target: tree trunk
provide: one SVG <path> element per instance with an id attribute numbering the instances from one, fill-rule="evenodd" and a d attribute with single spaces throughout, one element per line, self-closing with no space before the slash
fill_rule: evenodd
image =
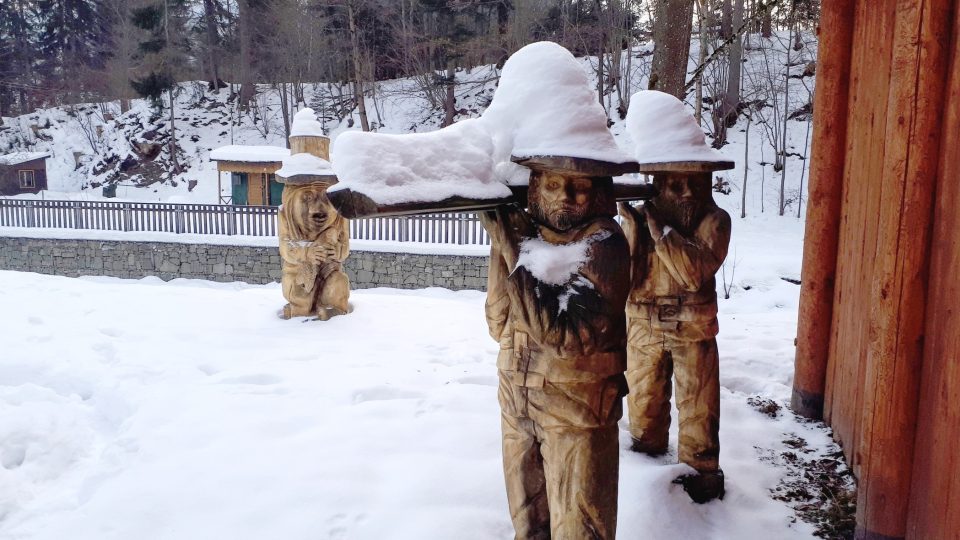
<path id="1" fill-rule="evenodd" d="M 686 93 L 684 89 L 688 62 L 694 0 L 658 0 L 656 6 L 656 18 L 653 31 L 656 47 L 654 52 L 650 80 L 650 88 L 662 91 L 683 99 Z"/>
<path id="2" fill-rule="evenodd" d="M 698 16 L 699 41 L 698 66 L 702 66 L 707 58 L 707 53 L 708 41 L 706 31 L 706 22 L 707 0 L 697 0 Z M 695 111 L 694 115 L 698 124 L 701 124 L 702 118 L 703 90 L 702 77 L 697 77 L 695 88 Z"/>
<path id="3" fill-rule="evenodd" d="M 282 81 L 279 85 L 279 94 L 281 105 L 282 118 L 284 127 L 285 139 L 287 148 L 290 147 L 289 139 L 291 132 L 291 127 L 289 103 L 289 99 L 287 91 L 287 84 Z"/>
<path id="4" fill-rule="evenodd" d="M 354 19 L 353 2 L 347 2 L 348 26 L 351 38 L 352 60 L 354 75 L 353 87 L 354 95 L 358 108 L 358 112 L 360 117 L 362 130 L 365 132 L 370 131 L 366 108 L 359 48 L 359 41 L 355 18 Z"/>
<path id="5" fill-rule="evenodd" d="M 762 37 L 767 38 L 772 37 L 772 23 L 771 10 L 767 9 L 761 17 L 761 27 L 760 31 Z"/>
<path id="6" fill-rule="evenodd" d="M 783 216 L 785 212 L 785 192 L 786 164 L 787 132 L 789 117 L 789 96 L 790 53 L 789 47 L 786 51 L 786 68 L 784 92 L 783 124 L 782 139 L 782 162 L 779 209 L 779 215 Z"/>
<path id="7" fill-rule="evenodd" d="M 739 28 L 740 24 L 735 23 L 733 19 L 733 8 L 731 4 L 731 0 L 723 0 L 721 18 L 721 39 L 727 39 L 731 37 L 735 29 Z M 742 0 L 735 0 L 738 2 L 742 2 Z"/>
<path id="8" fill-rule="evenodd" d="M 168 150 L 172 166 L 171 169 L 171 179 L 174 174 L 179 174 L 181 171 L 180 166 L 178 161 L 176 141 L 175 114 L 175 106 L 173 89 L 168 90 L 168 95 L 170 103 L 169 107 L 170 115 L 170 136 Z"/>
<path id="9" fill-rule="evenodd" d="M 740 89 L 743 50 L 742 41 L 742 36 L 737 36 L 729 46 L 727 86 L 720 109 L 717 125 L 717 137 L 714 142 L 720 146 L 726 143 L 726 130 L 736 124 L 740 99 Z M 739 29 L 743 24 L 743 16 L 744 0 L 734 0 L 732 19 L 733 27 Z"/>
<path id="10" fill-rule="evenodd" d="M 442 125 L 444 127 L 453 124 L 456 113 L 455 100 L 455 71 L 453 59 L 448 59 L 447 63 L 445 83 L 445 88 L 444 109 L 445 113 Z"/>
<path id="11" fill-rule="evenodd" d="M 253 9 L 248 0 L 238 0 L 237 4 L 239 12 L 238 19 L 238 29 L 240 45 L 240 86 L 238 107 L 243 111 L 247 109 L 256 92 L 253 78 L 252 61 L 252 34 L 251 21 Z"/>
<path id="12" fill-rule="evenodd" d="M 204 0 L 204 12 L 206 27 L 206 39 L 209 67 L 209 73 L 212 89 L 215 94 L 219 92 L 219 70 L 217 48 L 217 37 L 218 35 L 215 8 L 215 0 Z"/>

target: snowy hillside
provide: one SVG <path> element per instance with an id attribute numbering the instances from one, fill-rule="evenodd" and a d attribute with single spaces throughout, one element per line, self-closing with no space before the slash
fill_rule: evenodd
<path id="1" fill-rule="evenodd" d="M 129 112 L 119 115 L 119 103 L 46 109 L 16 118 L 5 118 L 0 131 L 0 152 L 23 150 L 52 152 L 48 165 L 50 191 L 30 197 L 101 199 L 101 184 L 119 182 L 118 199 L 218 203 L 216 166 L 209 161 L 209 150 L 228 144 L 272 145 L 285 146 L 283 124 L 278 90 L 262 85 L 249 111 L 239 113 L 226 88 L 213 95 L 202 82 L 183 83 L 176 98 L 175 117 L 179 163 L 184 172 L 173 174 L 168 149 L 170 127 L 168 108 L 158 118 L 145 100 L 135 100 Z M 734 128 L 729 129 L 729 143 L 720 151 L 738 167 L 720 174 L 731 190 L 727 197 L 719 196 L 720 204 L 734 215 L 740 215 L 745 163 L 747 167 L 747 213 L 777 211 L 781 173 L 774 170 L 774 141 L 783 137 L 783 89 L 788 39 L 776 37 L 765 40 L 752 35 L 752 47 L 747 47 L 741 100 L 749 107 Z M 787 157 L 785 187 L 788 214 L 796 212 L 806 165 L 809 109 L 814 77 L 804 75 L 806 65 L 816 57 L 816 42 L 808 35 L 801 51 L 791 51 L 791 86 L 786 110 L 799 116 L 786 122 Z M 406 133 L 436 130 L 440 125 L 443 111 L 432 109 L 415 78 L 378 82 L 366 102 L 372 129 L 385 133 Z M 360 129 L 357 111 L 343 109 L 342 87 L 331 83 L 306 84 L 298 108 L 309 106 L 320 112 L 321 122 L 334 141 L 343 131 Z M 498 72 L 493 65 L 457 72 L 457 119 L 478 117 L 485 110 L 495 90 Z M 646 88 L 650 57 L 649 45 L 633 49 L 632 91 Z M 605 96 L 612 130 L 622 148 L 633 148 L 623 121 L 616 112 L 616 98 L 612 90 Z M 716 66 L 704 72 L 706 107 L 702 123 L 705 132 L 710 133 L 709 94 L 722 78 Z M 596 58 L 579 58 L 594 86 Z M 699 43 L 692 41 L 690 71 L 695 69 Z M 686 101 L 692 107 L 694 96 L 692 91 Z"/>

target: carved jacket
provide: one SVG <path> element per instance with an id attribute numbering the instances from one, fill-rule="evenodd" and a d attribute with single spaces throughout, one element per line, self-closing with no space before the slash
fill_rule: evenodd
<path id="1" fill-rule="evenodd" d="M 653 240 L 645 223 L 630 223 L 628 219 L 624 224 L 630 246 L 632 264 L 631 287 L 626 312 L 631 321 L 629 340 L 631 344 L 638 345 L 661 341 L 663 337 L 683 341 L 697 341 L 712 338 L 718 334 L 716 284 L 715 275 L 722 265 L 727 253 L 731 230 L 730 216 L 723 210 L 713 205 L 707 212 L 692 234 L 686 235 L 677 230 L 666 227 L 663 236 Z"/>
<path id="2" fill-rule="evenodd" d="M 486 214 L 483 219 L 492 239 L 486 310 L 490 335 L 501 344 L 497 367 L 521 386 L 539 386 L 547 381 L 556 383 L 593 382 L 621 373 L 625 370 L 626 325 L 624 311 L 629 284 L 628 245 L 620 227 L 611 218 L 598 218 L 560 234 L 560 245 L 587 242 L 589 246 L 582 264 L 561 284 L 544 282 L 525 266 L 517 264 L 520 246 L 526 240 L 540 236 L 541 226 L 528 221 L 529 227 L 517 227 L 507 212 L 526 213 L 518 209 Z"/>

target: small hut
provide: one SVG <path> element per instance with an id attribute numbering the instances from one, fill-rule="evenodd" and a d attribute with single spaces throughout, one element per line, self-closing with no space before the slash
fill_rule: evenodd
<path id="1" fill-rule="evenodd" d="M 47 188 L 46 159 L 51 155 L 46 152 L 17 152 L 0 156 L 0 195 L 16 195 L 24 193 L 36 193 Z"/>
<path id="2" fill-rule="evenodd" d="M 238 205 L 275 206 L 280 205 L 283 185 L 276 180 L 275 173 L 282 165 L 282 160 L 290 155 L 289 149 L 281 147 L 261 146 L 229 145 L 211 151 L 209 160 L 217 162 L 218 176 L 218 193 L 220 193 L 220 202 Z M 223 172 L 230 173 L 230 195 L 223 195 L 221 176 Z"/>

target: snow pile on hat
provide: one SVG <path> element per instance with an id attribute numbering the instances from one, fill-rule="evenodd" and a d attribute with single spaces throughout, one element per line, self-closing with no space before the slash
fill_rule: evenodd
<path id="1" fill-rule="evenodd" d="M 686 107 L 682 101 L 672 95 L 653 90 L 636 92 L 631 98 L 626 121 L 626 128 L 635 145 L 635 158 L 641 165 L 656 164 L 671 162 L 726 162 L 728 158 L 707 144 L 705 136 L 693 115 Z"/>
<path id="2" fill-rule="evenodd" d="M 599 103 L 582 66 L 567 49 L 553 42 L 539 42 L 525 46 L 510 57 L 504 65 L 499 84 L 491 104 L 482 117 L 497 138 L 498 161 L 509 161 L 511 155 L 520 158 L 538 156 L 564 156 L 616 163 L 631 162 L 633 158 L 619 149 L 607 125 L 608 117 Z"/>
<path id="3" fill-rule="evenodd" d="M 330 161 L 308 153 L 298 153 L 283 158 L 281 168 L 275 172 L 280 182 L 290 184 L 298 184 L 314 182 L 323 182 L 332 183 L 337 181 L 333 170 Z M 321 124 L 316 120 L 314 111 L 310 108 L 305 108 L 294 115 L 290 136 L 313 136 L 324 137 Z"/>
<path id="4" fill-rule="evenodd" d="M 299 136 L 325 136 L 323 128 L 320 122 L 316 120 L 315 111 L 311 108 L 304 108 L 295 114 L 292 123 L 290 137 Z"/>
<path id="5" fill-rule="evenodd" d="M 436 202 L 452 197 L 494 199 L 511 196 L 506 184 L 526 184 L 530 171 L 511 162 L 511 158 L 531 158 L 539 156 L 562 156 L 620 164 L 633 162 L 633 158 L 618 148 L 607 126 L 607 116 L 592 90 L 585 71 L 568 50 L 552 42 L 538 42 L 520 49 L 506 61 L 491 105 L 480 118 L 463 121 L 434 132 L 419 134 L 391 135 L 351 131 L 341 134 L 335 142 L 331 157 L 340 182 L 333 190 L 349 189 L 367 196 L 381 204 L 395 204 L 407 202 Z"/>

